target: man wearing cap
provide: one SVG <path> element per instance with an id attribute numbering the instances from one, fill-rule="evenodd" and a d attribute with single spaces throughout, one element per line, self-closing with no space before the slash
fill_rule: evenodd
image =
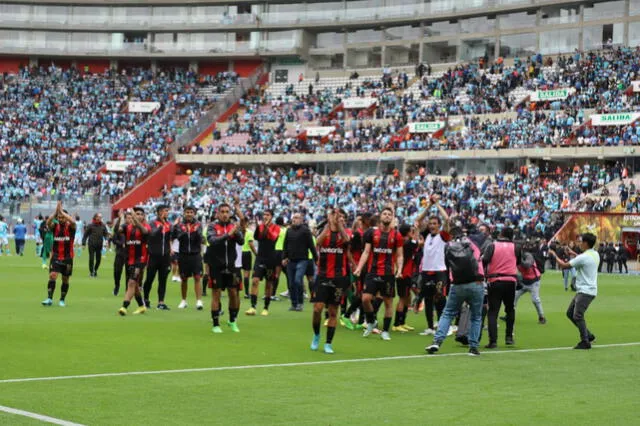
<path id="1" fill-rule="evenodd" d="M 171 236 L 172 228 L 171 224 L 168 220 L 168 206 L 164 205 L 159 205 L 156 209 L 156 218 L 150 223 L 151 229 L 148 239 L 149 260 L 147 270 L 147 276 L 144 285 L 144 298 L 145 306 L 149 307 L 150 303 L 149 298 L 156 272 L 158 276 L 158 303 L 157 308 L 161 310 L 170 310 L 164 301 L 166 290 L 166 285 L 171 266 Z"/>

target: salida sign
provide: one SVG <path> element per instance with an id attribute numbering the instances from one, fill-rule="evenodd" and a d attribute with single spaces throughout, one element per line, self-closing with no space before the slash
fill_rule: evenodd
<path id="1" fill-rule="evenodd" d="M 603 126 L 626 125 L 630 124 L 640 118 L 640 113 L 636 112 L 628 112 L 626 113 L 600 114 L 595 114 L 591 116 L 591 121 L 593 126 Z"/>

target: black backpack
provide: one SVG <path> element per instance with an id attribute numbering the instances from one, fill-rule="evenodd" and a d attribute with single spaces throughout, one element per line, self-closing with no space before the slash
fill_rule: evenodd
<path id="1" fill-rule="evenodd" d="M 523 268 L 528 269 L 532 268 L 536 262 L 534 256 L 529 252 L 522 252 L 521 264 Z"/>
<path id="2" fill-rule="evenodd" d="M 451 273 L 453 284 L 465 284 L 478 281 L 482 279 L 479 269 L 478 261 L 475 257 L 471 242 L 466 239 L 458 239 L 448 243 L 445 248 L 445 261 Z"/>

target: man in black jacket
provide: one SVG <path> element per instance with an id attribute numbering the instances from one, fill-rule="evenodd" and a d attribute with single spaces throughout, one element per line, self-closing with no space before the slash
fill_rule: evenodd
<path id="1" fill-rule="evenodd" d="M 89 256 L 89 264 L 90 276 L 95 278 L 101 262 L 102 250 L 104 241 L 109 238 L 109 232 L 102 220 L 102 216 L 100 213 L 96 213 L 93 217 L 92 223 L 87 226 L 82 241 L 82 246 L 85 247 L 88 242 Z"/>
<path id="2" fill-rule="evenodd" d="M 617 253 L 616 258 L 618 265 L 619 273 L 622 274 L 623 267 L 624 265 L 625 273 L 628 274 L 627 260 L 628 258 L 628 252 L 626 248 L 621 242 L 616 245 L 616 249 Z"/>
<path id="3" fill-rule="evenodd" d="M 311 232 L 307 226 L 302 224 L 302 217 L 299 213 L 295 213 L 292 217 L 292 225 L 288 229 L 284 240 L 283 257 L 282 263 L 287 269 L 287 274 L 289 278 L 290 288 L 291 311 L 303 311 L 303 281 L 309 260 L 307 255 L 311 251 L 314 262 L 317 260 L 318 256 Z"/>
<path id="4" fill-rule="evenodd" d="M 606 247 L 604 243 L 601 242 L 597 251 L 600 257 L 598 268 L 598 273 L 601 273 L 602 271 L 602 267 L 604 262 L 605 256 Z"/>
<path id="5" fill-rule="evenodd" d="M 114 286 L 113 295 L 118 297 L 120 286 L 120 284 L 126 261 L 125 239 L 123 234 L 119 234 L 114 232 L 114 233 L 110 238 L 111 243 L 115 246 L 114 267 Z M 114 223 L 113 229 L 117 229 L 121 226 L 119 218 Z"/>
<path id="6" fill-rule="evenodd" d="M 207 237 L 210 253 L 207 259 L 212 283 L 212 292 L 211 313 L 213 324 L 212 333 L 222 333 L 219 323 L 221 291 L 228 290 L 229 300 L 229 326 L 233 332 L 240 332 L 236 322 L 240 304 L 238 290 L 240 282 L 237 278 L 236 263 L 237 252 L 236 248 L 237 244 L 243 244 L 244 238 L 241 223 L 231 223 L 231 208 L 227 203 L 223 203 L 218 206 L 216 215 L 217 220 L 209 225 L 207 231 Z M 242 213 L 236 204 L 236 212 L 241 219 Z"/>
<path id="7" fill-rule="evenodd" d="M 156 219 L 150 223 L 151 231 L 147 239 L 149 254 L 149 260 L 147 268 L 147 276 L 144 285 L 144 300 L 145 306 L 150 307 L 150 293 L 156 273 L 158 274 L 158 302 L 157 309 L 162 310 L 170 310 L 164 301 L 166 290 L 166 285 L 171 266 L 171 237 L 172 227 L 168 219 L 169 206 L 161 205 L 156 208 Z"/>
<path id="8" fill-rule="evenodd" d="M 614 265 L 616 261 L 616 251 L 613 242 L 610 242 L 606 248 L 605 251 L 605 255 L 607 266 L 607 273 L 613 273 Z"/>
<path id="9" fill-rule="evenodd" d="M 181 279 L 181 291 L 182 299 L 178 307 L 180 309 L 185 309 L 187 306 L 186 296 L 187 298 L 188 279 L 193 277 L 194 281 L 194 288 L 196 296 L 196 310 L 203 310 L 202 295 L 202 283 L 201 283 L 203 268 L 201 252 L 203 243 L 202 226 L 200 222 L 195 219 L 196 209 L 192 206 L 188 206 L 184 208 L 184 219 L 177 218 L 172 231 L 171 239 L 177 239 L 179 244 L 178 253 L 178 260 Z"/>

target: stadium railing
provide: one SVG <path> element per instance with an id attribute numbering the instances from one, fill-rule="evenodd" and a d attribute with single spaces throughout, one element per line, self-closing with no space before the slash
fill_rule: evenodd
<path id="1" fill-rule="evenodd" d="M 261 65 L 251 76 L 245 79 L 241 79 L 236 87 L 222 98 L 219 99 L 214 106 L 201 117 L 197 124 L 185 131 L 177 137 L 175 142 L 170 147 L 170 152 L 175 155 L 181 147 L 184 147 L 190 144 L 200 135 L 214 125 L 220 116 L 221 116 L 239 100 L 247 91 L 255 86 L 266 71 L 265 66 Z"/>
<path id="2" fill-rule="evenodd" d="M 278 164 L 336 162 L 376 161 L 383 161 L 402 160 L 406 162 L 418 162 L 431 160 L 470 159 L 522 159 L 531 158 L 548 159 L 595 158 L 601 159 L 640 156 L 640 150 L 633 146 L 599 146 L 595 147 L 564 146 L 560 147 L 548 147 L 532 148 L 477 150 L 444 150 L 369 152 L 318 153 L 300 154 L 293 153 L 279 154 L 176 154 L 177 164 Z"/>

